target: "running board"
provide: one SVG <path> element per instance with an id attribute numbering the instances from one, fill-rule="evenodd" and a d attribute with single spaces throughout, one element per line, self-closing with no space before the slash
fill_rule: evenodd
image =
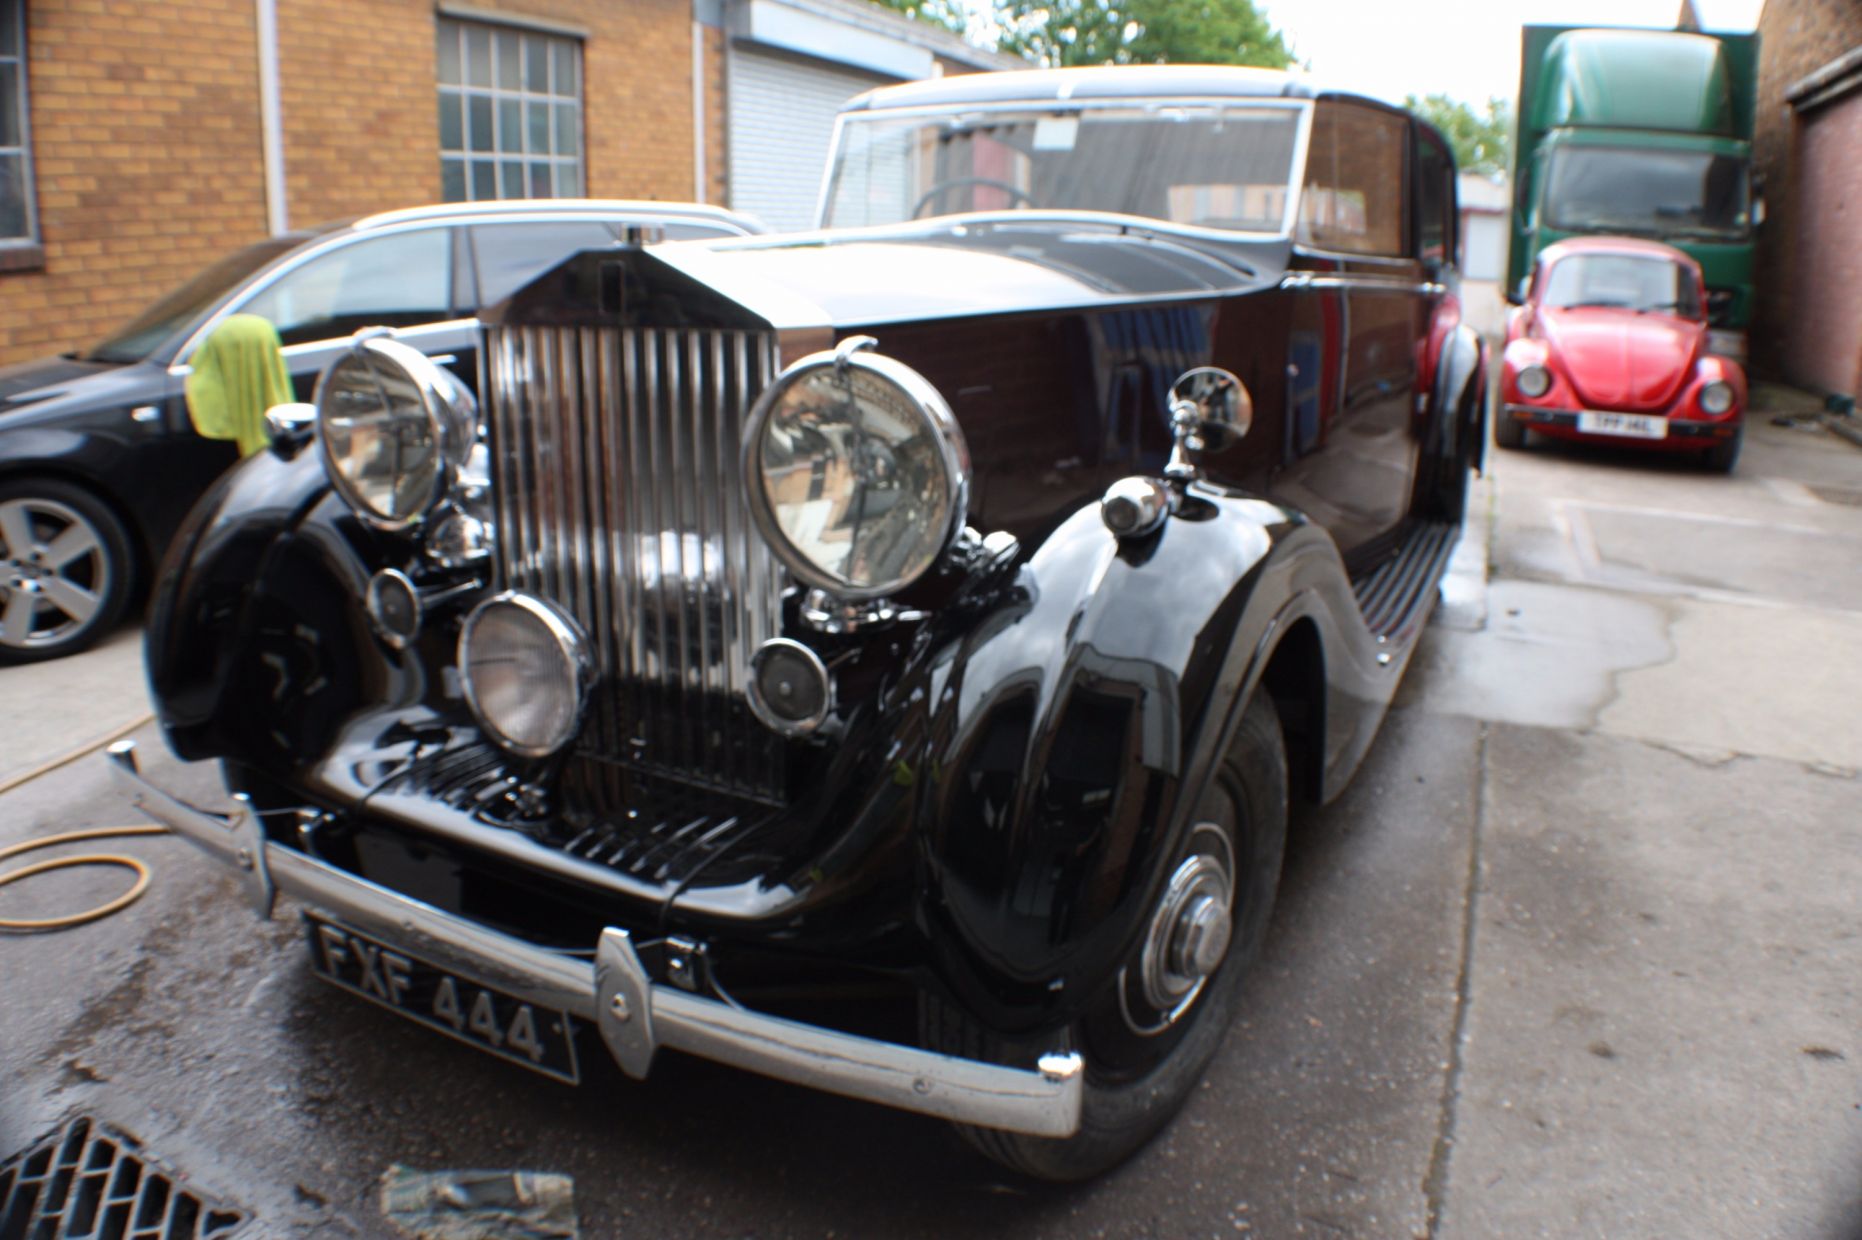
<path id="1" fill-rule="evenodd" d="M 1461 528 L 1456 522 L 1418 522 L 1410 529 L 1396 555 L 1372 572 L 1353 581 L 1353 589 L 1366 626 L 1379 639 L 1407 644 L 1434 604 L 1436 590 L 1457 543 Z"/>

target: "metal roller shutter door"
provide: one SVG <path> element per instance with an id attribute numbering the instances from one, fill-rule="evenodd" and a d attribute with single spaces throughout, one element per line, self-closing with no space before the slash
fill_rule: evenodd
<path id="1" fill-rule="evenodd" d="M 733 47 L 728 82 L 730 141 L 730 207 L 756 215 L 771 229 L 784 231 L 813 228 L 819 188 L 837 111 L 847 99 L 893 79 L 784 56 Z"/>

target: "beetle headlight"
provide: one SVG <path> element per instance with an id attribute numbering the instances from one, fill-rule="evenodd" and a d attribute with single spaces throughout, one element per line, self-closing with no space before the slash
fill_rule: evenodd
<path id="1" fill-rule="evenodd" d="M 548 601 L 509 591 L 479 604 L 466 618 L 459 639 L 458 662 L 467 702 L 484 731 L 501 746 L 523 757 L 543 757 L 555 752 L 575 737 L 594 672 L 586 641 L 575 621 Z"/>
<path id="2" fill-rule="evenodd" d="M 477 411 L 468 392 L 444 370 L 416 349 L 384 336 L 358 337 L 347 351 L 328 366 L 319 380 L 316 400 L 319 443 L 328 475 L 346 502 L 364 518 L 387 529 L 403 529 L 424 517 L 444 494 L 460 461 L 471 450 Z"/>
<path id="3" fill-rule="evenodd" d="M 1703 410 L 1709 414 L 1718 415 L 1726 413 L 1734 404 L 1735 394 L 1731 385 L 1723 381 L 1716 380 L 1704 385 L 1700 395 L 1700 403 Z"/>
<path id="4" fill-rule="evenodd" d="M 1544 366 L 1534 364 L 1526 367 L 1519 371 L 1516 381 L 1519 390 L 1524 396 L 1534 399 L 1544 396 L 1551 386 L 1549 371 Z"/>
<path id="5" fill-rule="evenodd" d="M 783 372 L 757 402 L 745 431 L 744 463 L 751 510 L 766 540 L 799 580 L 846 600 L 869 600 L 898 591 L 927 572 L 961 529 L 967 506 L 969 459 L 962 435 L 947 404 L 928 381 L 900 362 L 869 352 L 874 340 L 860 336 L 844 342 L 835 350 L 805 357 Z"/>

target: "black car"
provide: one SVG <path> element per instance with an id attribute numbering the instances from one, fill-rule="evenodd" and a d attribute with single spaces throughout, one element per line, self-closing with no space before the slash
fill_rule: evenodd
<path id="1" fill-rule="evenodd" d="M 696 204 L 562 200 L 452 205 L 396 211 L 270 238 L 227 256 L 86 351 L 0 369 L 0 662 L 50 658 L 81 650 L 110 629 L 158 559 L 184 513 L 236 456 L 230 443 L 200 438 L 191 428 L 182 390 L 190 359 L 210 331 L 228 314 L 257 313 L 277 326 L 295 384 L 306 401 L 318 374 L 360 326 L 393 325 L 403 340 L 427 353 L 451 355 L 449 365 L 470 382 L 476 382 L 476 312 L 575 250 L 616 242 L 631 228 L 646 228 L 668 240 L 738 236 L 761 230 L 749 218 Z"/>
<path id="2" fill-rule="evenodd" d="M 262 912 L 282 890 L 306 904 L 312 966 L 331 981 L 520 1065 L 569 1082 L 602 1046 L 634 1077 L 665 1047 L 952 1121 L 987 1155 L 1040 1177 L 1090 1176 L 1133 1151 L 1179 1107 L 1221 1041 L 1270 918 L 1291 802 L 1335 797 L 1369 748 L 1436 596 L 1484 435 L 1483 343 L 1458 317 L 1453 161 L 1439 133 L 1403 111 L 1268 72 L 1180 67 L 985 74 L 889 88 L 856 99 L 842 116 L 817 234 L 578 254 L 485 314 L 484 407 L 393 339 L 359 338 L 321 384 L 317 426 L 233 471 L 195 512 L 172 550 L 148 628 L 149 673 L 167 740 L 187 760 L 219 759 L 242 807 L 229 818 L 178 803 L 138 774 L 132 746 L 114 750 L 115 773 L 140 805 L 240 872 Z"/>

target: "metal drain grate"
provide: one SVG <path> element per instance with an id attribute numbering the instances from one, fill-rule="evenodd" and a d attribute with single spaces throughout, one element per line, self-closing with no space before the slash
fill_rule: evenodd
<path id="1" fill-rule="evenodd" d="M 145 1153 L 135 1139 L 82 1116 L 0 1166 L 0 1240 L 205 1240 L 233 1235 L 244 1221 L 244 1215 L 202 1195 Z"/>

